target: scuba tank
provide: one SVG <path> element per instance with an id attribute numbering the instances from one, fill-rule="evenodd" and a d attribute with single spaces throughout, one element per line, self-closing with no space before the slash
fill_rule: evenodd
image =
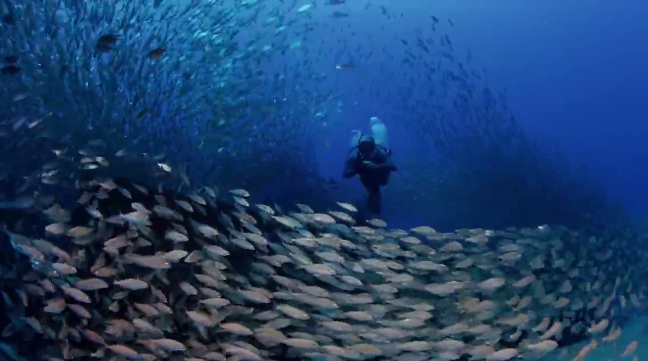
<path id="1" fill-rule="evenodd" d="M 384 149 L 389 149 L 388 140 L 388 135 L 387 128 L 383 122 L 377 117 L 370 117 L 370 126 L 372 134 L 376 144 Z"/>

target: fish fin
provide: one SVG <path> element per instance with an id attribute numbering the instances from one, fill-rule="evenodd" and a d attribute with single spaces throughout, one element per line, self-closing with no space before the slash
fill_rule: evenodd
<path id="1" fill-rule="evenodd" d="M 13 321 L 7 325 L 3 330 L 1 334 L 3 338 L 4 337 L 8 337 L 14 334 L 16 330 L 16 326 L 14 322 Z"/>

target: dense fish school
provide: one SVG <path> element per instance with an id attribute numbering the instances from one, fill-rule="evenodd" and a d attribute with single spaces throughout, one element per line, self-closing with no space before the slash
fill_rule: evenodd
<path id="1" fill-rule="evenodd" d="M 3 352 L 14 358 L 61 360 L 96 358 L 143 360 L 171 359 L 198 360 L 270 360 L 274 359 L 353 360 L 378 359 L 403 360 L 508 360 L 516 357 L 539 358 L 554 351 L 563 337 L 583 334 L 612 343 L 622 332 L 615 319 L 641 307 L 645 300 L 645 282 L 639 280 L 638 255 L 627 251 L 622 241 L 593 237 L 559 227 L 497 230 L 467 229 L 442 234 L 425 225 L 408 230 L 389 229 L 384 221 L 373 219 L 365 226 L 354 226 L 354 206 L 344 203 L 325 213 L 316 213 L 307 205 L 297 204 L 298 212 L 283 212 L 278 206 L 248 203 L 249 192 L 239 188 L 224 193 L 209 187 L 187 194 L 151 189 L 124 181 L 99 178 L 76 183 L 81 195 L 75 208 L 66 211 L 53 199 L 32 199 L 26 210 L 41 212 L 48 220 L 39 239 L 21 235 L 22 220 L 5 231 L 16 254 L 4 271 L 2 297 L 12 322 L 3 331 Z M 595 346 L 589 345 L 575 359 L 581 360 Z M 37 341 L 43 348 L 28 348 Z M 628 345 L 627 355 L 638 345 Z"/>
<path id="2" fill-rule="evenodd" d="M 314 4 L 279 2 L 274 8 L 255 0 L 236 1 L 229 7 L 217 1 L 120 2 L 36 0 L 18 4 L 2 3 L 3 55 L 0 101 L 3 110 L 0 217 L 4 247 L 0 260 L 2 337 L 0 355 L 10 360 L 183 360 L 187 361 L 258 360 L 493 360 L 556 358 L 561 347 L 584 339 L 589 343 L 578 353 L 565 356 L 581 361 L 602 342 L 616 343 L 626 319 L 646 304 L 645 253 L 635 250 L 622 232 L 591 233 L 554 225 L 501 229 L 464 229 L 444 233 L 427 226 L 396 230 L 377 218 L 358 224 L 357 209 L 343 198 L 329 207 L 301 204 L 285 210 L 272 202 L 256 205 L 248 194 L 266 185 L 267 177 L 249 176 L 251 163 L 258 175 L 286 168 L 293 178 L 275 178 L 297 189 L 294 178 L 315 172 L 290 154 L 309 154 L 302 143 L 344 107 L 338 93 L 304 84 L 327 77 L 303 65 L 304 57 L 273 73 L 262 70 L 272 61 L 290 59 L 291 52 L 306 51 Z M 448 35 L 433 39 L 416 29 L 416 53 L 409 48 L 402 65 L 425 58 L 424 82 L 449 85 L 429 90 L 428 97 L 470 111 L 475 94 L 484 93 L 490 105 L 497 103 L 488 89 L 474 91 L 468 81 L 480 77 L 454 58 Z M 460 137 L 453 116 L 439 117 L 433 132 L 452 160 L 465 159 L 462 146 L 488 154 Z M 497 130 L 463 124 L 463 128 L 509 136 L 518 145 L 513 119 L 501 124 L 480 113 L 472 118 Z M 358 70 L 345 58 L 344 49 L 330 68 L 342 73 Z M 242 28 L 258 24 L 261 30 L 247 41 L 233 40 Z M 404 107 L 424 108 L 410 91 L 398 95 Z M 635 357 L 636 341 L 620 346 L 619 356 Z M 423 203 L 433 199 L 411 186 Z M 335 10 L 333 19 L 345 19 L 349 14 Z M 391 22 L 395 18 L 382 6 L 380 12 Z M 460 69 L 455 73 L 444 69 L 448 62 Z M 462 90 L 454 100 L 449 95 L 453 87 Z M 431 124 L 409 125 L 430 130 Z M 440 20 L 432 16 L 432 30 Z M 431 57 L 439 44 L 438 59 Z"/>

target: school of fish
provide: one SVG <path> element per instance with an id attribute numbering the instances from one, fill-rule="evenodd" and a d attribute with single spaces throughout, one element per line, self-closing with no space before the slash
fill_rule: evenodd
<path id="1" fill-rule="evenodd" d="M 327 185 L 316 174 L 313 144 L 330 144 L 322 135 L 349 117 L 348 108 L 357 107 L 361 96 L 392 104 L 396 108 L 424 110 L 433 116 L 402 122 L 423 138 L 445 134 L 446 142 L 434 140 L 434 144 L 459 144 L 457 130 L 440 121 L 457 110 L 441 104 L 411 104 L 413 90 L 426 85 L 418 90 L 432 101 L 451 104 L 453 98 L 471 100 L 487 82 L 481 71 L 475 71 L 469 55 L 464 61 L 463 50 L 454 50 L 445 23 L 431 14 L 410 34 L 395 35 L 388 25 L 403 18 L 384 6 L 367 1 L 361 12 L 375 17 L 375 32 L 358 24 L 346 6 L 321 6 L 323 1 L 215 0 L 153 0 L 140 2 L 118 1 L 41 0 L 27 3 L 0 2 L 0 27 L 6 36 L 2 37 L 0 104 L 5 111 L 0 122 L 0 151 L 6 159 L 18 159 L 29 153 L 18 162 L 0 162 L 0 179 L 10 174 L 20 178 L 43 164 L 50 150 L 81 149 L 90 141 L 120 156 L 116 159 L 105 158 L 114 165 L 124 158 L 143 153 L 184 172 L 193 182 L 210 183 L 216 175 L 222 184 L 253 189 L 270 186 L 278 188 L 292 180 L 279 171 L 272 180 L 254 176 L 250 173 L 264 174 L 280 167 L 320 189 Z M 423 177 L 398 186 L 405 194 L 397 199 L 411 199 L 423 205 L 436 200 L 420 187 L 431 177 L 427 171 Z M 131 168 L 128 177 L 143 184 L 151 181 L 150 173 Z M 364 79 L 355 90 L 338 84 L 355 79 L 360 75 Z M 404 48 L 376 44 L 375 39 L 392 39 Z M 289 188 L 303 188 L 316 203 L 314 192 L 296 181 Z M 385 87 L 384 79 L 403 79 Z M 484 130 L 484 135 L 494 132 L 468 124 L 469 129 Z M 374 68 L 376 58 L 391 60 L 392 65 L 382 61 Z M 355 69 L 372 74 L 358 75 Z M 429 164 L 416 168 L 431 169 Z"/>
<path id="2" fill-rule="evenodd" d="M 569 338 L 581 337 L 592 341 L 571 359 L 581 361 L 602 342 L 615 342 L 623 332 L 621 319 L 643 308 L 646 301 L 645 255 L 620 233 L 591 233 L 554 226 L 504 230 L 464 229 L 445 234 L 425 225 L 407 230 L 391 229 L 383 220 L 369 220 L 367 225 L 356 225 L 355 206 L 341 201 L 336 208 L 314 210 L 304 203 L 287 212 L 272 204 L 254 204 L 247 189 L 256 191 L 252 168 L 260 175 L 288 165 L 286 154 L 305 154 L 299 141 L 310 136 L 344 107 L 339 94 L 304 84 L 327 77 L 308 67 L 314 60 L 299 56 L 307 53 L 313 3 L 281 2 L 268 8 L 265 1 L 244 0 L 227 7 L 216 1 L 86 2 L 75 0 L 2 3 L 3 55 L 0 103 L 5 111 L 0 126 L 1 149 L 0 180 L 11 184 L 0 200 L 3 251 L 0 276 L 3 325 L 0 355 L 13 360 L 184 360 L 188 361 L 255 360 L 488 360 L 532 359 L 553 355 Z M 438 105 L 434 123 L 407 123 L 420 136 L 448 146 L 447 154 L 463 154 L 463 128 L 486 133 L 502 124 L 481 115 L 464 119 L 489 119 L 488 125 L 456 127 L 455 111 L 465 109 L 482 90 L 471 82 L 482 77 L 454 55 L 448 35 L 433 38 L 417 27 L 415 41 L 399 39 L 406 48 L 402 69 L 423 64 L 425 73 L 408 75 L 433 86 L 426 96 L 442 104 L 459 88 L 451 110 Z M 387 73 L 359 89 L 384 89 L 379 96 L 425 113 L 430 110 L 411 95 L 416 86 L 383 88 L 384 79 L 403 75 Z M 360 57 L 344 39 L 330 66 L 341 75 L 357 69 L 347 58 L 370 61 L 373 49 Z M 278 57 L 292 67 L 266 74 L 262 67 Z M 409 183 L 424 205 L 431 203 L 417 185 L 429 183 L 428 174 L 422 172 L 421 181 Z M 247 40 L 234 39 L 243 28 L 257 23 L 262 27 Z M 213 184 L 248 182 L 226 192 L 204 184 L 211 177 Z M 634 340 L 619 356 L 633 358 L 639 344 Z M 390 22 L 396 19 L 383 6 L 379 9 Z M 337 10 L 332 16 L 339 20 L 350 15 Z M 308 162 L 294 160 L 296 171 Z M 431 16 L 433 32 L 440 20 Z M 386 48 L 383 57 L 394 58 Z"/>
<path id="3" fill-rule="evenodd" d="M 35 212 L 45 220 L 40 229 L 30 233 L 20 221 L 3 229 L 16 255 L 12 269 L 3 273 L 2 298 L 12 321 L 3 329 L 2 351 L 15 360 L 23 359 L 18 350 L 9 346 L 10 340 L 44 345 L 23 358 L 55 360 L 106 358 L 113 360 L 175 360 L 198 361 L 307 359 L 316 360 L 474 360 L 503 361 L 521 357 L 531 359 L 553 354 L 564 336 L 584 335 L 595 340 L 572 359 L 581 360 L 595 348 L 596 337 L 611 343 L 622 333 L 616 317 L 642 309 L 646 301 L 645 273 L 640 267 L 644 254 L 633 252 L 623 239 L 601 236 L 597 237 L 556 226 L 503 230 L 465 229 L 443 234 L 426 225 L 407 230 L 391 229 L 383 220 L 371 219 L 366 226 L 355 225 L 355 207 L 348 203 L 318 213 L 305 204 L 297 204 L 294 211 L 284 211 L 275 205 L 251 204 L 249 192 L 243 189 L 224 191 L 206 185 L 187 193 L 145 187 L 125 180 L 93 177 L 76 181 L 79 200 L 67 210 L 53 197 L 33 195 L 30 202 L 23 200 L 21 211 Z M 633 355 L 637 343 L 629 345 L 623 355 Z"/>
<path id="4" fill-rule="evenodd" d="M 300 44 L 309 33 L 296 26 L 308 20 L 309 10 L 291 2 L 271 5 L 255 1 L 232 4 L 204 0 L 176 1 L 114 2 L 64 0 L 60 1 L 41 0 L 27 3 L 0 2 L 0 27 L 6 35 L 0 41 L 2 45 L 0 103 L 5 111 L 0 122 L 0 151 L 11 158 L 18 154 L 44 154 L 51 149 L 80 148 L 90 140 L 108 144 L 113 154 L 121 150 L 122 155 L 147 153 L 154 157 L 164 153 L 164 161 L 183 168 L 195 180 L 219 171 L 212 168 L 215 162 L 233 178 L 242 179 L 241 158 L 262 167 L 261 156 L 265 156 L 265 164 L 283 162 L 287 167 L 290 160 L 284 154 L 312 129 L 318 129 L 328 113 L 338 109 L 338 95 L 331 92 L 323 94 L 308 86 L 294 89 L 301 76 L 314 77 L 319 75 L 305 68 L 299 71 L 287 71 L 280 77 L 266 68 L 279 58 L 281 63 L 290 64 L 289 60 L 303 56 Z M 24 164 L 17 166 L 7 162 L 0 165 L 0 175 L 23 171 Z M 29 159 L 27 169 L 43 159 Z M 148 174 L 133 174 L 143 183 Z M 241 138 L 256 145 L 252 147 L 241 144 Z"/>

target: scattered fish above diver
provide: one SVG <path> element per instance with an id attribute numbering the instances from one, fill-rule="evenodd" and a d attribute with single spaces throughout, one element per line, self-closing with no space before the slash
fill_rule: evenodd
<path id="1" fill-rule="evenodd" d="M 342 64 L 336 65 L 336 69 L 339 70 L 355 70 L 355 68 L 356 68 L 354 64 L 349 63 L 347 64 Z"/>
<path id="2" fill-rule="evenodd" d="M 336 11 L 330 16 L 333 18 L 337 19 L 349 17 L 349 14 L 347 13 L 342 12 L 338 11 Z"/>

